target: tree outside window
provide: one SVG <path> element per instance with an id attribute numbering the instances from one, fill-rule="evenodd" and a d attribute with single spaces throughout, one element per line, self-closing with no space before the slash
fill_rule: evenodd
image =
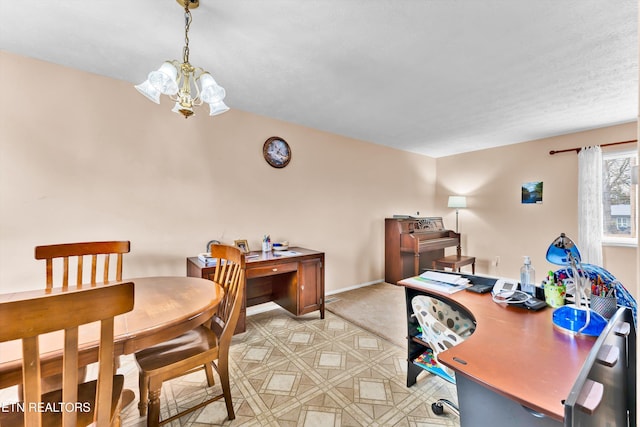
<path id="1" fill-rule="evenodd" d="M 607 153 L 603 155 L 603 238 L 605 240 L 635 239 L 637 235 L 636 225 L 637 201 L 636 189 L 631 183 L 631 167 L 637 164 L 637 153 L 633 152 L 619 153 Z"/>

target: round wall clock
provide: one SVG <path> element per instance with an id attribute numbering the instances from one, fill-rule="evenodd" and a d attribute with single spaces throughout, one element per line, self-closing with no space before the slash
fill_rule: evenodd
<path id="1" fill-rule="evenodd" d="M 287 142 L 283 139 L 279 137 L 271 137 L 266 140 L 263 146 L 263 154 L 265 159 L 272 167 L 279 168 L 284 168 L 291 161 L 291 151 Z"/>

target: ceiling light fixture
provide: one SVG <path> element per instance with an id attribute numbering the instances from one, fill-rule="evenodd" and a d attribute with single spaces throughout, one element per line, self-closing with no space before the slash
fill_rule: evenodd
<path id="1" fill-rule="evenodd" d="M 230 109 L 223 101 L 226 94 L 225 89 L 218 85 L 210 73 L 199 67 L 193 67 L 189 62 L 189 39 L 188 34 L 190 25 L 192 21 L 191 9 L 197 8 L 200 0 L 176 0 L 180 5 L 184 6 L 185 20 L 185 45 L 183 49 L 183 59 L 181 64 L 178 60 L 165 61 L 158 70 L 150 72 L 146 81 L 135 86 L 137 90 L 155 103 L 160 104 L 160 94 L 166 94 L 176 103 L 172 111 L 182 114 L 186 119 L 194 114 L 193 107 L 207 103 L 210 107 L 210 117 L 226 112 Z"/>

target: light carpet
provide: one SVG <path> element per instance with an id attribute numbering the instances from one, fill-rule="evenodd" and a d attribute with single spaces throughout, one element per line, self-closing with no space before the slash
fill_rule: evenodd
<path id="1" fill-rule="evenodd" d="M 377 284 L 367 286 L 329 296 L 326 302 L 326 309 L 366 330 L 375 334 L 406 350 L 407 346 L 407 323 L 404 287 L 382 282 Z"/>

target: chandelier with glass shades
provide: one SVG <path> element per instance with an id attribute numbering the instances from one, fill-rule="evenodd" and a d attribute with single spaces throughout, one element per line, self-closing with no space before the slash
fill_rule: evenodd
<path id="1" fill-rule="evenodd" d="M 210 117 L 226 112 L 230 109 L 223 101 L 226 94 L 225 89 L 218 85 L 210 73 L 199 67 L 192 66 L 189 62 L 189 40 L 188 33 L 192 18 L 190 9 L 199 7 L 199 0 L 177 0 L 178 3 L 184 6 L 185 22 L 185 45 L 183 49 L 183 56 L 182 63 L 176 60 L 167 61 L 163 63 L 159 69 L 149 73 L 147 80 L 134 87 L 140 92 L 155 103 L 160 104 L 160 94 L 168 95 L 176 104 L 171 111 L 182 114 L 186 118 L 195 114 L 193 107 L 207 103 L 210 107 Z"/>

